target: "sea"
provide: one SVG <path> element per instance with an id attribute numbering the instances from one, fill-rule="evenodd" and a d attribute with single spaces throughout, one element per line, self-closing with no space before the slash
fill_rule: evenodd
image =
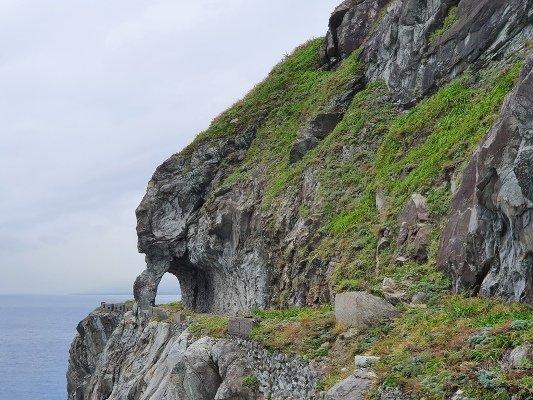
<path id="1" fill-rule="evenodd" d="M 132 295 L 98 295 L 41 296 L 29 295 L 0 295 L 0 400 L 63 400 L 67 398 L 66 385 L 66 374 L 68 366 L 69 347 L 75 335 L 78 322 L 99 305 L 101 301 L 112 302 L 121 302 L 132 299 Z M 158 295 L 156 303 L 161 304 L 179 300 L 179 295 Z"/>

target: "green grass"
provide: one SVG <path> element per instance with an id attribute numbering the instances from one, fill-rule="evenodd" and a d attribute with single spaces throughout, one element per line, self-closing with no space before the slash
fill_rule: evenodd
<path id="1" fill-rule="evenodd" d="M 190 333 L 193 337 L 208 336 L 218 338 L 227 337 L 228 317 L 220 315 L 210 314 L 192 314 L 192 321 L 188 328 Z"/>
<path id="2" fill-rule="evenodd" d="M 324 343 L 336 337 L 334 316 L 330 305 L 325 305 L 319 308 L 292 308 L 277 310 L 254 310 L 251 314 L 261 320 L 252 330 L 252 338 L 268 349 L 282 352 L 289 355 L 298 355 L 309 360 L 326 355 L 327 351 L 320 347 Z"/>
<path id="3" fill-rule="evenodd" d="M 255 375 L 251 374 L 243 377 L 242 381 L 243 385 L 247 386 L 248 387 L 253 390 L 257 390 L 259 386 L 259 381 L 257 377 Z"/>

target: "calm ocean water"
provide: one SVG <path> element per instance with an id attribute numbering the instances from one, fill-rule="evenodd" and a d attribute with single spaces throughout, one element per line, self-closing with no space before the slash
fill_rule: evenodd
<path id="1" fill-rule="evenodd" d="M 68 365 L 68 352 L 70 344 L 76 333 L 75 329 L 78 322 L 103 301 L 112 302 L 119 302 L 133 298 L 127 295 L 72 295 L 68 296 L 0 296 L 0 400 L 66 400 L 66 373 Z M 157 297 L 157 303 L 165 303 L 176 300 L 178 296 L 163 295 Z"/>

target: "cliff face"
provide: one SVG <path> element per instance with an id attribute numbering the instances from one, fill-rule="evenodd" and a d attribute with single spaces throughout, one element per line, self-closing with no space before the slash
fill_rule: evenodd
<path id="1" fill-rule="evenodd" d="M 280 354 L 272 354 L 252 343 L 241 340 L 228 340 L 193 336 L 185 325 L 167 322 L 143 321 L 132 312 L 123 315 L 110 312 L 95 311 L 79 323 L 77 336 L 72 344 L 69 370 L 67 375 L 69 400 L 103 399 L 116 400 L 132 399 L 139 400 L 255 400 L 269 397 L 283 399 L 316 397 L 319 373 L 300 360 L 291 360 Z"/>
<path id="2" fill-rule="evenodd" d="M 452 275 L 454 291 L 468 291 L 475 294 L 479 293 L 489 296 L 498 296 L 511 301 L 533 302 L 533 106 L 533 58 L 530 58 L 524 67 L 516 88 L 506 100 L 498 120 L 476 150 L 464 173 L 463 182 L 452 203 L 448 224 L 442 235 L 438 263 L 440 267 Z"/>
<path id="3" fill-rule="evenodd" d="M 192 399 L 327 398 L 332 400 L 364 397 L 376 382 L 382 386 L 371 395 L 379 399 L 443 398 L 464 399 L 462 387 L 474 398 L 522 398 L 531 391 L 532 357 L 528 358 L 533 329 L 531 309 L 523 305 L 505 305 L 499 301 L 533 304 L 533 0 L 346 0 L 332 12 L 326 38 L 313 40 L 296 49 L 244 98 L 218 117 L 192 144 L 157 167 L 137 212 L 138 250 L 146 255 L 147 267 L 134 282 L 135 312 L 121 316 L 96 312 L 80 323 L 72 348 L 68 376 L 69 399 Z M 305 312 L 297 318 L 290 313 L 282 322 L 263 321 L 257 336 L 265 347 L 306 348 L 305 355 L 327 364 L 351 354 L 375 352 L 384 359 L 375 371 L 360 370 L 325 393 L 325 383 L 337 382 L 348 369 L 325 364 L 319 372 L 315 364 L 268 352 L 257 344 L 210 337 L 200 330 L 195 337 L 183 325 L 148 320 L 143 310 L 153 305 L 161 277 L 168 272 L 179 280 L 185 309 L 199 313 L 244 314 L 254 309 L 331 305 L 336 292 L 371 291 L 393 304 L 412 303 L 396 314 L 395 322 L 353 333 L 332 321 L 316 324 Z M 495 297 L 499 300 L 451 295 L 451 291 Z"/>
<path id="4" fill-rule="evenodd" d="M 345 214 L 358 205 L 345 200 L 345 196 L 373 195 L 360 187 L 362 180 L 373 186 L 387 186 L 372 163 L 386 145 L 382 132 L 395 124 L 395 115 L 437 92 L 468 69 L 475 76 L 466 87 L 487 86 L 489 71 L 508 68 L 511 62 L 525 56 L 527 42 L 533 35 L 533 2 L 520 0 L 504 1 L 445 0 L 439 1 L 397 0 L 390 2 L 374 0 L 357 1 L 347 0 L 332 13 L 326 39 L 305 63 L 295 59 L 293 71 L 290 58 L 275 69 L 269 78 L 238 105 L 224 114 L 184 152 L 173 156 L 158 168 L 137 211 L 139 250 L 147 255 L 147 268 L 135 282 L 135 299 L 146 306 L 153 302 L 159 280 L 166 271 L 178 277 L 186 307 L 203 312 L 235 313 L 253 308 L 280 305 L 308 305 L 329 302 L 339 283 L 333 276 L 340 276 L 349 281 L 347 270 L 354 268 L 335 251 L 315 251 L 337 240 L 329 228 L 334 221 L 327 213 Z M 492 270 L 482 292 L 531 303 L 529 278 L 510 278 L 516 269 L 489 261 L 499 249 L 509 248 L 499 254 L 513 264 L 519 261 L 522 275 L 531 270 L 530 250 L 523 243 L 531 238 L 524 231 L 531 206 L 529 200 L 520 201 L 518 193 L 525 187 L 530 160 L 526 135 L 523 145 L 509 145 L 512 149 L 522 146 L 516 160 L 519 180 L 507 181 L 506 193 L 513 197 L 507 201 L 520 211 L 513 211 L 513 218 L 523 221 L 507 229 L 507 238 L 496 248 L 487 227 L 478 229 L 464 255 L 448 258 L 449 240 L 443 239 L 439 266 L 451 274 L 456 289 L 478 290 L 480 275 Z M 460 175 L 462 167 L 460 160 L 468 156 L 475 137 L 464 149 L 459 141 L 449 144 L 447 160 L 442 160 L 440 168 L 450 175 Z M 367 109 L 373 114 L 367 126 L 353 126 L 354 96 L 364 96 L 367 103 L 372 94 L 379 101 Z M 365 242 L 365 234 L 379 241 L 381 236 L 395 233 L 383 216 L 379 235 L 368 232 L 353 233 L 350 241 Z M 407 192 L 387 193 L 389 205 L 426 188 L 427 181 Z M 326 195 L 328 174 L 337 174 L 343 187 Z M 431 127 L 429 122 L 410 145 L 419 146 Z M 351 138 L 323 139 L 343 129 L 350 130 Z M 349 182 L 350 163 L 353 169 L 367 168 L 367 172 Z M 402 180 L 418 173 L 409 165 L 398 177 Z M 472 184 L 472 165 L 458 197 L 466 197 L 464 185 Z M 329 156 L 344 160 L 336 166 L 322 165 Z M 376 250 L 377 243 L 359 245 L 366 254 Z M 491 157 L 484 168 L 504 170 Z M 433 185 L 445 183 L 440 171 L 435 171 Z M 532 117 L 523 112 L 519 123 L 527 127 Z M 480 256 L 475 244 L 482 241 L 487 250 Z M 493 226 L 500 217 L 479 217 Z M 455 200 L 452 213 L 465 215 Z M 296 111 L 284 110 L 286 102 L 294 102 Z M 387 89 L 376 89 L 374 83 L 385 81 Z M 358 249 L 349 249 L 355 258 L 368 258 L 357 254 Z M 300 78 L 307 81 L 308 88 L 298 87 Z M 437 216 L 432 223 L 439 226 L 444 218 Z M 390 206 L 388 212 L 392 221 L 396 211 Z M 468 270 L 479 270 L 472 279 Z M 502 114 L 511 113 L 509 104 Z M 449 223 L 457 225 L 457 216 Z"/>

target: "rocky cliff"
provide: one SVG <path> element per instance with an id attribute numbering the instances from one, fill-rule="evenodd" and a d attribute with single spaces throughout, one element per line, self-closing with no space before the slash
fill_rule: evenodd
<path id="1" fill-rule="evenodd" d="M 375 124 L 390 125 L 395 115 L 420 102 L 466 71 L 476 75 L 467 86 L 486 85 L 481 71 L 504 69 L 526 55 L 528 42 L 533 35 L 533 2 L 520 0 L 506 1 L 449 0 L 437 1 L 357 1 L 347 0 L 332 13 L 326 38 L 319 47 L 308 45 L 306 59 L 298 52 L 276 68 L 266 80 L 238 105 L 224 114 L 185 151 L 170 158 L 158 168 L 151 180 L 145 197 L 137 210 L 139 250 L 147 255 L 147 268 L 135 282 L 135 299 L 142 304 L 152 304 L 160 278 L 166 271 L 178 277 L 186 306 L 199 311 L 235 313 L 253 308 L 286 305 L 309 305 L 331 301 L 333 291 L 331 276 L 339 263 L 333 253 L 324 257 L 309 255 L 333 234 L 327 231 L 329 206 L 337 213 L 350 211 L 348 201 L 340 207 L 330 204 L 344 197 L 361 195 L 357 180 L 367 179 L 379 183 L 372 170 L 372 159 L 378 156 L 386 127 L 375 133 Z M 333 138 L 325 142 L 327 136 L 352 122 L 349 113 L 355 95 L 368 91 L 376 82 L 385 82 L 386 86 L 370 113 L 383 111 L 389 114 L 388 121 L 379 121 L 380 115 L 363 127 L 349 127 L 352 138 Z M 344 157 L 345 162 L 338 166 L 340 179 L 359 167 L 356 158 L 366 158 L 370 167 L 367 175 L 351 182 L 340 181 L 335 193 L 321 193 L 333 165 L 322 165 L 328 156 Z M 519 233 L 527 223 L 516 226 L 506 246 L 523 249 L 513 251 L 523 264 L 522 271 L 531 270 L 531 261 Z M 527 150 L 520 150 L 520 178 L 505 190 L 514 196 L 525 187 L 531 159 Z M 515 288 L 508 278 L 507 282 L 492 291 L 504 297 L 533 301 L 526 289 Z M 441 161 L 440 169 L 448 161 L 471 157 L 469 145 Z M 485 270 L 488 254 L 468 263 L 471 269 Z M 426 189 L 423 185 L 414 186 L 411 193 L 389 193 L 396 198 Z M 531 115 L 522 111 L 520 123 L 525 127 L 531 122 Z M 442 268 L 463 262 L 451 260 L 440 260 Z M 519 218 L 532 204 L 517 199 L 522 204 Z M 490 279 L 498 281 L 499 273 L 494 266 Z M 501 168 L 490 159 L 486 169 Z M 428 132 L 417 132 L 419 143 Z M 508 114 L 516 101 L 501 112 Z M 287 103 L 294 105 L 295 111 L 287 110 Z M 474 282 L 456 287 L 476 286 Z M 446 151 L 454 152 L 455 142 Z M 432 176 L 437 185 L 440 176 Z M 354 240 L 365 241 L 354 234 Z M 474 181 L 465 180 L 464 187 Z M 471 178 L 473 165 L 467 173 Z"/>
<path id="2" fill-rule="evenodd" d="M 146 255 L 146 268 L 133 284 L 138 311 L 119 322 L 111 317 L 91 316 L 78 327 L 79 334 L 72 347 L 69 374 L 69 398 L 194 398 L 241 399 L 275 393 L 274 398 L 313 398 L 344 374 L 326 368 L 320 382 L 308 379 L 309 388 L 280 393 L 263 383 L 259 392 L 242 385 L 242 377 L 249 373 L 252 361 L 241 363 L 247 352 L 224 340 L 208 338 L 193 341 L 187 332 L 142 319 L 142 310 L 154 304 L 158 285 L 165 272 L 178 278 L 185 308 L 198 313 L 245 314 L 257 309 L 311 307 L 332 303 L 336 293 L 353 290 L 374 292 L 398 307 L 402 314 L 390 325 L 356 333 L 358 345 L 343 352 L 376 352 L 385 360 L 373 373 L 354 376 L 333 398 L 349 398 L 339 393 L 363 379 L 367 394 L 376 398 L 468 398 L 463 389 L 474 398 L 522 398 L 533 386 L 526 378 L 533 366 L 508 367 L 512 347 L 533 341 L 533 314 L 529 307 L 504 303 L 533 303 L 533 0 L 346 0 L 332 12 L 326 37 L 310 41 L 285 58 L 247 96 L 217 118 L 188 147 L 159 165 L 137 210 L 138 250 Z M 333 338 L 342 336 L 343 326 L 324 328 L 319 339 L 303 334 L 310 325 L 303 318 L 296 330 L 291 323 L 280 323 L 279 330 L 295 337 L 289 348 L 302 336 L 310 343 L 325 345 L 310 358 L 328 354 Z M 267 349 L 279 342 L 267 323 L 256 333 Z M 200 373 L 211 381 L 200 397 L 196 375 Z M 491 300 L 452 296 L 452 292 L 495 297 Z M 382 387 L 368 393 L 376 379 Z M 94 328 L 95 317 L 104 327 Z"/>

